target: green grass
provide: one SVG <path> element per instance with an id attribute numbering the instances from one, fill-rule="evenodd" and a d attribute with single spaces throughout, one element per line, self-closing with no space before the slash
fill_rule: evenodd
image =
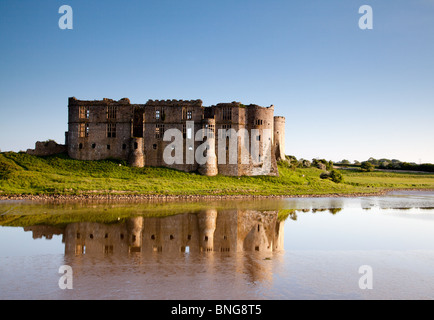
<path id="1" fill-rule="evenodd" d="M 0 154 L 0 195 L 60 195 L 107 194 L 183 195 L 300 195 L 323 194 L 344 194 L 374 192 L 384 189 L 405 188 L 421 188 L 434 189 L 434 174 L 378 172 L 364 173 L 351 170 L 341 170 L 344 177 L 344 182 L 339 184 L 319 178 L 321 171 L 315 168 L 293 170 L 284 166 L 279 166 L 280 177 L 263 176 L 255 177 L 227 177 L 223 176 L 207 177 L 196 174 L 182 172 L 166 168 L 147 167 L 143 168 L 134 168 L 127 166 L 125 162 L 113 160 L 95 161 L 86 161 L 74 160 L 65 155 L 60 155 L 45 157 L 38 157 L 20 153 L 7 152 Z"/>

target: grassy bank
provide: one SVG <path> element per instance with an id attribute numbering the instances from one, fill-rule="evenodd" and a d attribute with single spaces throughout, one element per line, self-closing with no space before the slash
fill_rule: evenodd
<path id="1" fill-rule="evenodd" d="M 47 157 L 37 157 L 21 153 L 6 152 L 0 154 L 0 196 L 19 195 L 104 195 L 108 194 L 135 195 L 173 195 L 177 196 L 196 195 L 200 196 L 207 195 L 225 196 L 238 195 L 253 195 L 257 196 L 280 195 L 310 195 L 367 193 L 378 192 L 385 189 L 434 189 L 434 175 L 419 173 L 400 173 L 378 172 L 364 173 L 353 170 L 340 170 L 344 176 L 344 182 L 339 184 L 319 178 L 321 171 L 315 168 L 299 169 L 291 169 L 283 166 L 279 166 L 280 177 L 227 177 L 223 176 L 207 177 L 196 174 L 182 172 L 165 168 L 136 168 L 128 167 L 124 162 L 112 160 L 96 161 L 81 161 L 71 159 L 65 155 L 59 155 Z"/>

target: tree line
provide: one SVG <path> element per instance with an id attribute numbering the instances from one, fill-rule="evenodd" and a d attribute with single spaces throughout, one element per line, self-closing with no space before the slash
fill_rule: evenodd
<path id="1" fill-rule="evenodd" d="M 397 170 L 413 171 L 434 172 L 434 164 L 427 163 L 421 164 L 412 163 L 406 162 L 401 161 L 397 159 L 388 159 L 384 158 L 380 159 L 376 159 L 371 156 L 368 160 L 361 162 L 354 160 L 352 164 L 350 161 L 345 159 L 335 164 L 339 164 L 337 165 L 360 167 L 362 171 L 372 171 L 376 169 Z"/>

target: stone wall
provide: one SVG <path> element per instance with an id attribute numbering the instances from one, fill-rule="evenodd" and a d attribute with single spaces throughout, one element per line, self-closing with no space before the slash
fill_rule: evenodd
<path id="1" fill-rule="evenodd" d="M 25 152 L 28 154 L 38 156 L 46 156 L 58 154 L 67 152 L 67 146 L 56 143 L 55 141 L 49 140 L 50 141 L 39 142 L 41 141 L 36 142 L 35 147 L 35 149 L 29 149 Z"/>

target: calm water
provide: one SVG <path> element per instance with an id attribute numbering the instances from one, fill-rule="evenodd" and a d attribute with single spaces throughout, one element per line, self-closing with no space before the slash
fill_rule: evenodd
<path id="1" fill-rule="evenodd" d="M 0 227 L 0 299 L 434 299 L 434 192 L 396 192 L 387 196 L 355 198 L 311 198 L 264 201 L 249 201 L 161 204 L 84 203 L 80 204 L 37 204 L 25 202 L 0 202 L 0 224 L 15 225 Z M 71 266 L 73 273 L 73 289 L 59 289 L 59 267 L 63 265 Z M 361 290 L 359 268 L 365 265 L 372 267 L 372 290 Z M 177 215 L 159 217 L 172 213 Z"/>

